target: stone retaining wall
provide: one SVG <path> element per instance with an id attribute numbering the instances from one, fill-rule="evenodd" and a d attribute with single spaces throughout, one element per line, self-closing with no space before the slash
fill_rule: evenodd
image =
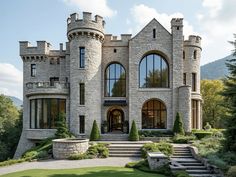
<path id="1" fill-rule="evenodd" d="M 87 139 L 55 139 L 57 140 L 53 140 L 53 157 L 56 159 L 67 159 L 70 155 L 74 154 L 85 153 L 87 150 L 89 146 L 88 142 L 90 141 Z"/>

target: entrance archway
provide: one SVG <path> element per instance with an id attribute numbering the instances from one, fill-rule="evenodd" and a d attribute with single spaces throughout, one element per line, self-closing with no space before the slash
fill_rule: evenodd
<path id="1" fill-rule="evenodd" d="M 113 133 L 115 132 L 120 133 L 118 132 L 123 132 L 124 115 L 124 112 L 120 109 L 112 109 L 110 110 L 109 110 L 107 114 L 108 118 L 108 128 L 109 132 L 113 132 Z"/>

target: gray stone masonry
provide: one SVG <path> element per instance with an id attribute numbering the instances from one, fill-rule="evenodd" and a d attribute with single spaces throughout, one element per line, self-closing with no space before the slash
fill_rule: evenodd
<path id="1" fill-rule="evenodd" d="M 142 110 L 144 103 L 152 99 L 158 100 L 164 104 L 166 109 L 165 129 L 153 129 L 163 131 L 168 130 L 172 130 L 175 119 L 176 113 L 180 112 L 183 117 L 185 131 L 189 132 L 193 128 L 201 128 L 201 105 L 202 99 L 200 93 L 200 72 L 201 46 L 201 37 L 192 35 L 185 40 L 183 34 L 183 19 L 179 18 L 172 19 L 170 32 L 166 29 L 155 19 L 151 20 L 137 35 L 123 34 L 119 37 L 109 34 L 105 34 L 105 22 L 101 16 L 97 15 L 94 18 L 90 12 L 82 12 L 84 14 L 72 13 L 67 20 L 67 41 L 64 48 L 62 43 L 57 50 L 53 49 L 49 42 L 43 41 L 37 41 L 37 45 L 33 46 L 27 41 L 19 41 L 20 55 L 23 62 L 23 130 L 16 152 L 15 157 L 18 157 L 37 142 L 44 138 L 53 136 L 56 129 L 30 129 L 30 114 L 33 108 L 30 108 L 30 100 L 34 99 L 49 98 L 60 98 L 66 100 L 66 120 L 69 128 L 72 133 L 79 137 L 89 137 L 94 119 L 96 120 L 100 129 L 102 121 L 108 121 L 110 111 L 116 109 L 123 111 L 123 120 L 129 121 L 129 127 L 134 119 L 138 129 L 142 130 Z M 141 59 L 148 54 L 157 54 L 165 58 L 168 65 L 168 76 L 169 82 L 167 88 L 139 88 L 139 67 Z M 124 67 L 126 75 L 126 95 L 123 97 L 105 97 L 106 80 L 105 73 L 107 67 L 111 64 L 116 62 L 120 64 Z M 198 111 L 197 116 L 197 123 L 196 127 L 192 127 L 192 100 L 197 100 Z M 80 106 L 80 83 L 85 83 L 85 104 Z M 80 47 L 85 47 L 85 67 L 80 69 Z M 196 73 L 196 91 L 192 91 L 192 73 Z M 80 133 L 81 124 L 80 116 L 85 116 L 84 133 Z M 58 77 L 60 81 L 56 81 L 54 86 L 50 85 L 50 77 Z M 31 75 L 31 66 L 33 63 L 36 67 L 36 74 L 33 78 Z M 184 85 L 183 78 L 184 72 L 186 75 L 186 85 Z M 116 132 L 110 136 L 116 136 Z M 118 123 L 123 125 L 123 121 Z"/>

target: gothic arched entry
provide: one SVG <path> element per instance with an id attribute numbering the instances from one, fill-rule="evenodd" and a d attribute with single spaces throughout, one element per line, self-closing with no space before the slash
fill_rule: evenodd
<path id="1" fill-rule="evenodd" d="M 109 110 L 107 114 L 108 122 L 108 128 L 109 132 L 123 132 L 124 115 L 124 112 L 120 109 L 113 109 Z"/>

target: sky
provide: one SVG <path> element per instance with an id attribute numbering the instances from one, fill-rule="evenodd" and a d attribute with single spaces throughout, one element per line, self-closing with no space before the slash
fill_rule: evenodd
<path id="1" fill-rule="evenodd" d="M 235 9 L 236 5 L 236 0 L 8 0 L 6 1 L 0 1 L 0 93 L 17 97 L 22 99 L 22 90 L 23 74 L 22 61 L 19 55 L 19 41 L 29 41 L 32 45 L 36 45 L 36 40 L 45 40 L 51 43 L 54 49 L 59 49 L 59 43 L 64 43 L 67 41 L 66 34 L 66 20 L 71 13 L 77 12 L 82 16 L 82 11 L 87 11 L 103 16 L 106 22 L 105 28 L 105 32 L 110 34 L 117 35 L 129 33 L 133 35 L 137 34 L 151 19 L 155 18 L 170 32 L 170 22 L 171 18 L 184 18 L 184 35 L 186 40 L 189 34 L 198 35 L 202 37 L 202 52 L 201 65 L 205 64 L 224 57 L 230 54 L 233 48 L 228 42 L 234 40 L 233 35 L 236 31 L 236 13 Z"/>

